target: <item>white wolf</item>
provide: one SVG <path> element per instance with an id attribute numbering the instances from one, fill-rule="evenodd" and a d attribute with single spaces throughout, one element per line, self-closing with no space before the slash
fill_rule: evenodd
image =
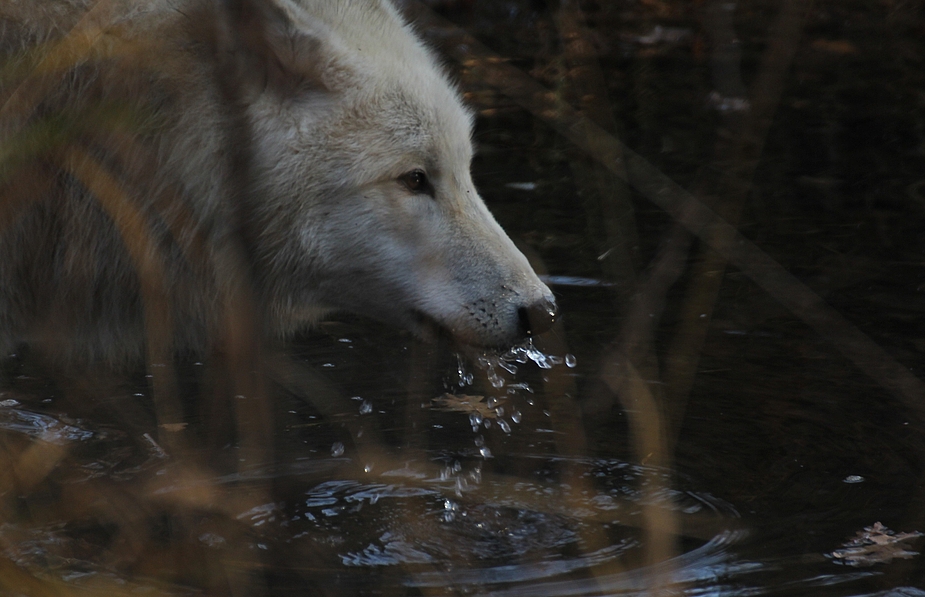
<path id="1" fill-rule="evenodd" d="M 140 358 L 143 348 L 146 271 L 162 277 L 154 283 L 166 290 L 176 349 L 204 350 L 219 325 L 220 291 L 214 267 L 228 246 L 239 246 L 252 279 L 262 327 L 269 335 L 284 336 L 308 325 L 329 310 L 348 310 L 427 334 L 439 328 L 463 344 L 504 347 L 550 327 L 557 308 L 551 293 L 488 211 L 470 180 L 472 118 L 425 46 L 387 0 L 282 0 L 243 2 L 208 0 L 11 0 L 0 6 L 0 103 L 0 256 L 0 351 L 25 341 L 69 357 L 115 360 Z"/>

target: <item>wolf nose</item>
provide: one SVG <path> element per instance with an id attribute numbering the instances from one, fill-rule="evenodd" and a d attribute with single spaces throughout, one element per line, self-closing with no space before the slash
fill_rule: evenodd
<path id="1" fill-rule="evenodd" d="M 551 329 L 558 316 L 558 307 L 553 296 L 547 296 L 528 306 L 520 307 L 518 312 L 522 329 L 529 336 L 541 334 Z"/>

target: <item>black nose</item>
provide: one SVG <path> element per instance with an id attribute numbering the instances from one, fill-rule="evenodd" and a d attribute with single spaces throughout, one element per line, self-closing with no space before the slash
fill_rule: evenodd
<path id="1" fill-rule="evenodd" d="M 527 336 L 532 336 L 544 333 L 552 327 L 558 316 L 558 307 L 553 296 L 548 296 L 528 306 L 520 307 L 519 312 L 520 323 L 523 330 Z"/>

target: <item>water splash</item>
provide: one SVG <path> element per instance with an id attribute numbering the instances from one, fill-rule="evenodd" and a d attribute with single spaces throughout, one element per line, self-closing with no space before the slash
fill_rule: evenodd
<path id="1" fill-rule="evenodd" d="M 485 445 L 485 441 L 483 436 L 480 435 L 475 438 L 474 442 L 479 451 L 480 456 L 485 459 L 492 458 L 492 454 L 489 448 Z"/>
<path id="2" fill-rule="evenodd" d="M 504 389 L 507 396 L 516 397 L 523 392 L 534 395 L 534 390 L 525 381 L 516 381 L 512 379 L 521 371 L 519 366 L 531 363 L 541 370 L 549 370 L 562 365 L 573 369 L 577 364 L 577 359 L 573 354 L 557 355 L 547 354 L 536 347 L 532 338 L 502 353 L 482 353 L 471 362 L 481 371 L 492 388 L 499 390 Z M 505 418 L 506 411 L 502 400 L 495 396 L 489 396 L 486 400 L 487 408 L 494 412 L 492 417 L 481 413 L 469 413 L 469 420 L 473 433 L 478 433 L 482 429 L 489 430 L 492 426 L 492 419 L 505 434 L 512 433 L 512 425 L 521 423 L 523 419 L 522 412 L 512 407 L 509 416 Z M 456 382 L 460 387 L 473 384 L 474 376 L 467 368 L 463 356 L 457 353 Z M 491 452 L 482 442 L 475 442 L 481 455 L 486 458 L 491 457 Z M 534 403 L 530 397 L 523 398 L 531 407 Z"/>
<path id="3" fill-rule="evenodd" d="M 519 371 L 518 364 L 523 365 L 531 362 L 541 369 L 547 370 L 563 364 L 570 368 L 574 368 L 577 364 L 577 358 L 572 354 L 567 354 L 563 356 L 547 354 L 536 347 L 532 338 L 519 345 L 513 347 L 501 354 L 485 353 L 477 357 L 475 361 L 476 365 L 485 372 L 490 384 L 496 389 L 506 386 L 506 381 L 498 370 L 502 370 L 512 375 L 516 375 Z M 460 371 L 463 370 L 460 358 Z"/>
<path id="4" fill-rule="evenodd" d="M 458 383 L 459 387 L 471 386 L 474 380 L 474 375 L 466 369 L 465 362 L 462 355 L 457 353 L 456 355 L 457 359 L 457 369 Z"/>
<path id="5" fill-rule="evenodd" d="M 468 419 L 474 437 L 473 441 L 479 458 L 483 460 L 493 458 L 492 452 L 481 433 L 490 432 L 494 426 L 507 436 L 513 432 L 513 426 L 523 422 L 523 414 L 513 403 L 519 398 L 532 407 L 534 402 L 530 395 L 535 394 L 534 390 L 527 382 L 515 379 L 524 370 L 522 366 L 533 367 L 546 371 L 563 365 L 572 369 L 578 362 L 573 354 L 559 355 L 546 354 L 535 346 L 533 339 L 529 340 L 502 353 L 483 353 L 469 360 L 457 352 L 456 368 L 451 379 L 445 381 L 445 387 L 452 393 L 451 386 L 464 387 L 474 385 L 475 373 L 468 367 L 475 367 L 495 390 L 504 390 L 497 395 L 477 396 L 466 395 L 455 397 L 459 405 L 451 410 L 467 411 Z M 480 472 L 470 473 L 467 479 L 457 462 L 455 468 L 446 467 L 441 473 L 441 480 L 455 482 L 457 495 L 461 495 L 472 483 L 479 485 Z"/>
<path id="6" fill-rule="evenodd" d="M 443 522 L 453 522 L 455 519 L 459 510 L 459 505 L 454 501 L 449 499 L 445 499 L 444 504 L 444 511 L 440 517 Z"/>

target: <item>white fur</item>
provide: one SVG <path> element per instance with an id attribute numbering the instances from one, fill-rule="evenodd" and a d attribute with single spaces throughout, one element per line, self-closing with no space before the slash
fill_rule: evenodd
<path id="1" fill-rule="evenodd" d="M 460 341 L 478 345 L 507 345 L 524 334 L 521 311 L 552 296 L 488 211 L 474 187 L 470 175 L 472 118 L 432 56 L 389 2 L 373 0 L 275 0 L 276 10 L 267 12 L 265 34 L 273 59 L 261 63 L 260 52 L 238 42 L 232 18 L 220 32 L 213 60 L 189 19 L 194 15 L 222 13 L 207 0 L 153 0 L 145 4 L 125 3 L 102 26 L 117 39 L 134 41 L 157 49 L 139 56 L 146 85 L 170 98 L 152 120 L 162 123 L 155 138 L 144 141 L 153 149 L 162 186 L 180 185 L 188 207 L 212 239 L 234 233 L 234 214 L 244 211 L 251 229 L 249 245 L 260 300 L 265 306 L 267 329 L 278 335 L 290 334 L 331 309 L 358 312 L 426 334 L 435 323 Z M 36 37 L 54 39 L 78 21 L 79 9 L 48 17 L 67 2 L 59 2 L 22 28 Z M 241 82 L 235 81 L 237 99 L 228 99 L 222 56 L 242 57 Z M 433 196 L 411 192 L 398 178 L 416 169 L 426 172 L 434 190 Z M 210 299 L 193 296 L 184 303 L 192 316 L 211 324 Z M 10 290 L 0 298 L 26 319 L 43 317 L 29 312 Z M 242 176 L 229 156 L 246 149 L 246 173 Z M 13 343 L 16 331 L 0 330 L 0 342 Z M 113 334 L 92 341 L 130 345 Z M 21 284 L 9 271 L 0 283 Z M 244 178 L 249 189 L 243 196 L 235 186 Z M 112 298 L 112 314 L 124 307 Z M 24 10 L 19 4 L 1 15 Z"/>

